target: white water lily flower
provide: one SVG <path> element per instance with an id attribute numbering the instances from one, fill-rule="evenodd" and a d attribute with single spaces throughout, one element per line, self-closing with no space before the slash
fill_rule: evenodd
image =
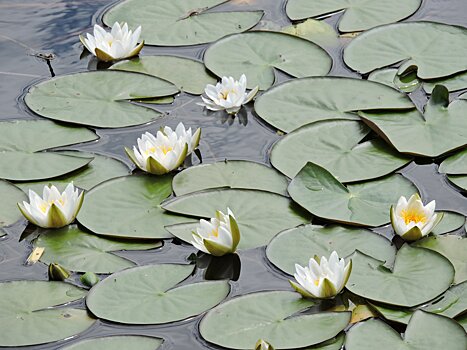
<path id="1" fill-rule="evenodd" d="M 198 105 L 205 106 L 207 109 L 215 111 L 225 110 L 228 114 L 235 114 L 240 110 L 241 106 L 251 101 L 257 93 L 260 88 L 256 87 L 248 93 L 246 92 L 247 80 L 245 75 L 243 73 L 239 81 L 235 81 L 233 77 L 222 77 L 222 81 L 215 86 L 210 84 L 207 85 L 205 89 L 205 93 L 208 97 L 201 96 L 203 103 L 198 103 Z"/>
<path id="2" fill-rule="evenodd" d="M 201 132 L 202 130 L 198 128 L 193 135 L 191 128 L 185 130 L 183 123 L 179 123 L 175 131 L 167 126 L 157 132 L 156 136 L 148 132 L 144 133 L 141 138 L 136 139 L 138 147 L 133 146 L 133 150 L 125 148 L 126 153 L 135 165 L 142 170 L 157 175 L 162 175 L 179 168 L 185 159 L 199 144 Z"/>
<path id="3" fill-rule="evenodd" d="M 37 226 L 44 228 L 59 228 L 67 225 L 74 221 L 81 207 L 83 200 L 83 192 L 79 193 L 78 189 L 75 189 L 73 183 L 69 183 L 63 193 L 60 193 L 58 189 L 54 186 L 45 186 L 43 190 L 43 197 L 41 198 L 38 194 L 29 189 L 29 202 L 18 203 L 18 207 L 22 213 L 29 221 Z"/>
<path id="4" fill-rule="evenodd" d="M 264 339 L 259 339 L 256 344 L 255 346 L 255 350 L 275 350 L 273 346 L 269 343 L 263 340 Z"/>
<path id="5" fill-rule="evenodd" d="M 390 211 L 391 223 L 395 233 L 402 237 L 405 241 L 415 241 L 429 234 L 441 220 L 443 216 L 443 213 L 435 213 L 436 202 L 434 200 L 424 206 L 419 195 L 415 194 L 409 198 L 409 202 L 404 196 L 401 196 L 394 209 L 393 205 Z"/>
<path id="6" fill-rule="evenodd" d="M 220 211 L 216 211 L 216 217 L 210 219 L 210 221 L 201 219 L 197 230 L 192 232 L 193 239 L 191 242 L 194 247 L 205 253 L 217 256 L 222 256 L 226 254 L 235 252 L 240 240 L 240 232 L 234 215 L 228 207 L 226 215 Z"/>
<path id="7" fill-rule="evenodd" d="M 288 280 L 294 289 L 305 297 L 316 298 L 332 298 L 342 291 L 349 278 L 352 267 L 352 260 L 345 266 L 345 259 L 339 259 L 337 252 L 333 251 L 330 256 L 329 261 L 324 256 L 319 259 L 318 257 L 310 258 L 308 267 L 303 267 L 295 263 L 296 273 L 293 275 L 298 283 Z"/>
<path id="8" fill-rule="evenodd" d="M 133 32 L 127 28 L 129 24 L 125 23 L 121 26 L 118 22 L 115 22 L 110 32 L 106 32 L 104 28 L 96 24 L 94 27 L 94 35 L 87 33 L 86 38 L 80 35 L 80 40 L 87 50 L 94 55 L 100 60 L 107 62 L 132 57 L 138 55 L 144 45 L 144 40 L 139 45 L 138 42 L 141 32 L 141 25 Z"/>

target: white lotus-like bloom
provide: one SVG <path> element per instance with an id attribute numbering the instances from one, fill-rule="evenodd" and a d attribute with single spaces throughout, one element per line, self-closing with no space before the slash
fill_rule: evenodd
<path id="1" fill-rule="evenodd" d="M 240 240 L 240 232 L 235 217 L 231 210 L 227 207 L 227 214 L 225 214 L 220 211 L 216 211 L 216 217 L 210 219 L 210 221 L 201 219 L 197 230 L 192 232 L 193 239 L 191 242 L 194 247 L 205 253 L 217 256 L 222 256 L 226 254 L 235 252 Z"/>
<path id="2" fill-rule="evenodd" d="M 401 196 L 396 205 L 391 207 L 390 214 L 392 226 L 396 234 L 400 236 L 407 241 L 415 241 L 429 234 L 441 220 L 443 216 L 443 213 L 435 213 L 436 202 L 434 200 L 424 206 L 419 195 L 415 194 L 409 198 L 409 202 L 404 196 Z"/>
<path id="3" fill-rule="evenodd" d="M 137 167 L 146 172 L 158 175 L 162 175 L 179 168 L 185 159 L 199 144 L 201 132 L 202 130 L 198 128 L 193 135 L 191 128 L 185 130 L 183 123 L 179 123 L 175 131 L 169 127 L 165 127 L 157 132 L 156 136 L 148 132 L 144 133 L 142 137 L 137 139 L 137 143 L 138 147 L 134 146 L 132 150 L 125 148 L 126 153 Z"/>
<path id="4" fill-rule="evenodd" d="M 74 221 L 81 207 L 83 200 L 83 192 L 79 193 L 78 189 L 75 189 L 73 183 L 69 183 L 63 193 L 60 193 L 58 189 L 54 186 L 45 186 L 43 190 L 43 197 L 41 198 L 38 194 L 29 189 L 29 202 L 18 203 L 18 207 L 27 220 L 39 227 L 46 228 L 59 228 L 67 225 Z"/>
<path id="5" fill-rule="evenodd" d="M 345 259 L 339 259 L 337 252 L 333 251 L 330 256 L 329 261 L 324 256 L 319 259 L 318 257 L 310 258 L 308 267 L 303 267 L 295 263 L 296 273 L 293 275 L 298 283 L 289 280 L 292 287 L 304 297 L 317 298 L 332 298 L 342 291 L 350 276 L 352 265 L 351 261 L 345 265 Z"/>
<path id="6" fill-rule="evenodd" d="M 139 45 L 138 42 L 141 32 L 141 25 L 133 32 L 128 29 L 127 23 L 125 23 L 121 26 L 118 22 L 115 22 L 110 32 L 106 32 L 105 29 L 96 24 L 94 27 L 94 35 L 87 33 L 86 38 L 80 35 L 80 40 L 87 50 L 94 55 L 100 60 L 107 62 L 132 57 L 138 55 L 144 45 L 144 40 Z"/>
<path id="7" fill-rule="evenodd" d="M 235 81 L 233 77 L 222 77 L 222 82 L 216 84 L 216 86 L 208 84 L 205 89 L 205 93 L 208 97 L 201 96 L 203 103 L 198 103 L 198 105 L 205 106 L 207 109 L 215 111 L 225 110 L 228 114 L 235 114 L 240 110 L 241 106 L 251 101 L 257 93 L 260 88 L 256 87 L 248 93 L 246 92 L 247 82 L 246 76 L 243 74 L 239 81 Z"/>

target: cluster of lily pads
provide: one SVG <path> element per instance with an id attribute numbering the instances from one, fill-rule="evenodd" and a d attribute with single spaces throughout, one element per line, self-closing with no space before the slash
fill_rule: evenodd
<path id="1" fill-rule="evenodd" d="M 205 313 L 198 326 L 202 338 L 208 343 L 232 349 L 281 349 L 362 350 L 380 348 L 464 350 L 467 346 L 467 267 L 466 239 L 453 233 L 465 224 L 464 215 L 436 211 L 435 201 L 425 204 L 412 183 L 396 171 L 418 157 L 442 161 L 438 169 L 456 186 L 467 191 L 467 119 L 463 117 L 467 104 L 463 94 L 451 103 L 449 93 L 467 89 L 467 28 L 429 22 L 394 23 L 415 13 L 423 0 L 365 1 L 289 0 L 285 9 L 290 20 L 303 21 L 284 31 L 249 30 L 262 19 L 262 11 L 211 11 L 224 0 L 124 0 L 104 13 L 103 22 L 111 31 L 95 24 L 94 33 L 79 37 L 85 48 L 99 60 L 113 63 L 109 69 L 59 76 L 30 87 L 23 101 L 42 119 L 0 122 L 0 227 L 12 225 L 24 215 L 33 226 L 32 245 L 48 268 L 50 281 L 13 281 L 0 283 L 0 317 L 13 331 L 0 334 L 0 346 L 19 346 L 46 343 L 71 337 L 91 327 L 99 319 L 131 325 L 153 325 L 180 321 Z M 165 116 L 147 104 L 171 103 L 181 93 L 200 95 L 198 104 L 215 113 L 236 114 L 254 99 L 254 112 L 267 124 L 285 134 L 270 150 L 271 167 L 241 159 L 189 166 L 191 158 L 202 144 L 201 129 L 163 127 L 154 134 L 146 132 L 131 145 L 121 145 L 137 169 L 132 174 L 125 164 L 103 155 L 52 149 L 99 139 L 89 128 L 114 128 L 141 125 Z M 265 255 L 272 267 L 285 281 L 282 289 L 230 297 L 232 287 L 228 280 L 197 280 L 194 264 L 161 264 L 140 266 L 111 252 L 122 250 L 155 250 L 170 238 L 192 245 L 198 259 L 204 255 L 219 257 L 266 246 Z M 369 79 L 328 76 L 334 60 L 306 29 L 316 17 L 343 10 L 338 26 L 341 33 L 364 31 L 346 46 L 342 56 L 348 67 Z M 91 346 L 154 349 L 163 344 L 163 339 L 132 335 L 95 338 L 68 345 L 66 349 L 83 349 Z M 137 56 L 145 45 L 178 46 L 210 43 L 201 62 L 178 56 Z M 421 113 L 406 93 L 423 89 L 431 97 Z M 289 81 L 274 85 L 277 70 L 290 75 Z M 70 284 L 71 271 L 81 275 L 81 286 Z M 87 311 L 68 303 L 85 299 Z M 382 226 L 389 233 L 385 236 L 376 232 Z"/>

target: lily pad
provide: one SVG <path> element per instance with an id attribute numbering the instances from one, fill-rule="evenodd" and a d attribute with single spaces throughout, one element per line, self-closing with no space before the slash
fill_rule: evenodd
<path id="1" fill-rule="evenodd" d="M 466 332 L 467 332 L 467 314 L 463 315 L 457 318 L 456 321 L 463 327 Z"/>
<path id="2" fill-rule="evenodd" d="M 113 65 L 110 69 L 138 72 L 164 79 L 174 84 L 179 90 L 196 95 L 202 94 L 207 84 L 216 84 L 216 79 L 206 71 L 204 64 L 198 61 L 186 58 L 174 56 L 145 56 L 137 59 L 119 62 Z"/>
<path id="3" fill-rule="evenodd" d="M 382 0 L 375 0 L 371 1 L 363 0 L 329 0 L 325 1 L 315 0 L 289 0 L 286 7 L 286 11 L 289 18 L 293 20 L 300 20 L 311 17 L 316 17 L 331 14 L 338 11 L 344 11 L 344 13 L 340 18 L 338 27 L 341 32 L 353 32 L 366 30 L 374 27 L 399 21 L 415 13 L 420 6 L 422 2 L 421 0 L 397 0 L 389 2 Z"/>
<path id="4" fill-rule="evenodd" d="M 17 183 L 16 186 L 22 189 L 26 192 L 30 189 L 41 195 L 44 186 L 51 184 L 55 185 L 61 191 L 63 191 L 68 183 L 73 181 L 74 185 L 85 190 L 89 190 L 99 184 L 112 178 L 128 175 L 130 172 L 129 168 L 123 163 L 115 159 L 93 153 L 70 151 L 60 151 L 54 153 L 76 157 L 91 158 L 92 160 L 88 165 L 72 173 L 56 178 L 51 179 L 47 181 L 25 182 Z"/>
<path id="5" fill-rule="evenodd" d="M 416 71 L 412 71 L 402 76 L 397 75 L 399 69 L 391 68 L 385 68 L 383 69 L 375 70 L 369 75 L 368 80 L 373 81 L 390 86 L 404 92 L 408 93 L 412 92 L 416 90 L 422 85 L 422 81 L 416 76 Z"/>
<path id="6" fill-rule="evenodd" d="M 54 308 L 52 307 L 80 299 L 85 295 L 86 291 L 69 284 L 58 282 L 36 281 L 15 281 L 0 283 L 0 322 L 4 327 L 8 326 L 8 330 L 4 329 L 0 334 L 0 346 L 14 346 L 14 347 L 47 343 L 67 338 L 82 332 L 94 324 L 95 319 L 90 318 L 85 310 L 77 309 L 68 307 Z"/>
<path id="7" fill-rule="evenodd" d="M 170 174 L 166 176 L 132 175 L 111 180 L 103 183 L 96 187 L 86 194 L 83 205 L 78 216 L 79 222 L 89 230 L 100 235 L 134 238 L 155 239 L 170 238 L 171 236 L 164 228 L 164 226 L 184 222 L 189 222 L 190 218 L 171 214 L 162 209 L 161 202 L 171 195 L 172 191 L 171 183 L 173 178 Z"/>
<path id="8" fill-rule="evenodd" d="M 283 291 L 273 291 L 249 294 L 235 298 L 224 303 L 209 311 L 202 320 L 200 324 L 200 333 L 204 339 L 217 345 L 233 349 L 251 349 L 258 339 L 265 339 L 277 349 L 300 348 L 320 343 L 335 336 L 347 326 L 350 320 L 350 313 L 344 312 L 331 312 L 303 315 L 297 314 L 314 305 L 313 301 L 302 298 L 298 293 Z"/>
<path id="9" fill-rule="evenodd" d="M 78 73 L 53 78 L 38 84 L 31 88 L 25 98 L 25 102 L 32 111 L 44 117 L 60 121 L 105 128 L 114 128 L 132 126 L 146 123 L 163 115 L 159 112 L 130 102 L 134 100 L 175 95 L 179 91 L 173 84 L 161 79 L 143 74 L 119 71 L 95 71 Z"/>
<path id="10" fill-rule="evenodd" d="M 400 334 L 382 321 L 376 319 L 372 319 L 358 324 L 351 328 L 346 337 L 345 348 L 348 350 L 375 350 L 373 349 L 388 350 L 398 349 L 403 350 L 420 350 L 433 349 L 456 350 L 464 350 L 467 346 L 467 338 L 464 331 L 461 326 L 451 319 L 441 316 L 428 313 L 421 311 L 416 311 L 412 317 L 402 339 Z"/>
<path id="11" fill-rule="evenodd" d="M 18 210 L 17 203 L 21 203 L 23 201 L 27 201 L 27 196 L 18 188 L 4 180 L 0 180 L 0 199 L 1 197 L 0 206 L 0 227 L 8 226 L 15 223 L 23 217 L 20 211 Z M 2 236 L 1 231 L 0 236 Z"/>
<path id="12" fill-rule="evenodd" d="M 315 256 L 328 256 L 335 250 L 340 257 L 348 257 L 357 250 L 362 252 L 379 260 L 393 263 L 396 252 L 396 248 L 390 241 L 383 237 L 368 230 L 334 225 L 328 226 L 305 225 L 282 232 L 275 237 L 268 246 L 266 251 L 267 257 L 271 263 L 281 270 L 290 275 L 295 274 L 295 264 L 307 267 L 309 259 Z"/>
<path id="13" fill-rule="evenodd" d="M 467 175 L 448 175 L 447 177 L 449 180 L 451 182 L 457 186 L 458 187 L 466 191 L 467 191 Z"/>
<path id="14" fill-rule="evenodd" d="M 274 145 L 271 154 L 271 162 L 274 167 L 292 179 L 307 162 L 312 162 L 326 168 L 338 179 L 342 182 L 350 182 L 366 180 L 386 175 L 408 163 L 412 159 L 400 155 L 381 140 L 377 139 L 361 142 L 372 131 L 359 121 L 347 120 L 331 120 L 312 123 L 300 128 L 287 135 Z"/>
<path id="15" fill-rule="evenodd" d="M 158 349 L 163 342 L 163 339 L 145 336 L 131 335 L 125 335 L 123 336 L 112 336 L 88 339 L 73 344 L 62 348 L 64 350 L 87 350 L 91 349 L 108 350 L 113 350 L 118 348 L 120 350 L 132 350 L 136 349 L 141 350 L 153 350 Z"/>
<path id="16" fill-rule="evenodd" d="M 384 225 L 390 221 L 389 214 L 390 207 L 402 196 L 408 197 L 418 191 L 411 183 L 400 175 L 396 174 L 376 180 L 353 184 L 345 186 L 340 182 L 327 170 L 313 163 L 307 163 L 290 184 L 288 190 L 293 200 L 313 214 L 319 217 L 346 224 L 374 226 Z"/>
<path id="17" fill-rule="evenodd" d="M 436 85 L 443 85 L 451 92 L 462 90 L 467 88 L 467 71 L 462 73 L 456 74 L 450 77 L 445 78 L 441 78 L 427 81 L 424 82 L 423 87 L 426 93 L 431 94 Z"/>
<path id="18" fill-rule="evenodd" d="M 281 31 L 285 33 L 295 35 L 311 41 L 320 46 L 335 46 L 339 45 L 338 35 L 334 28 L 329 24 L 323 21 L 316 20 L 312 19 L 307 19 L 306 21 L 288 26 L 281 29 Z"/>
<path id="19" fill-rule="evenodd" d="M 337 77 L 311 77 L 313 78 L 296 79 L 277 86 L 266 92 L 255 101 L 255 110 L 261 118 L 273 126 L 285 132 L 290 132 L 306 124 L 321 120 L 334 119 L 359 119 L 355 112 L 365 110 L 384 109 L 407 110 L 415 107 L 406 95 L 385 85 L 360 79 Z"/>
<path id="20" fill-rule="evenodd" d="M 225 37 L 212 45 L 205 51 L 204 61 L 207 68 L 218 76 L 232 76 L 237 79 L 244 73 L 247 78 L 248 89 L 258 86 L 261 91 L 267 89 L 275 82 L 275 74 L 273 70 L 277 69 L 295 77 L 320 76 L 326 75 L 330 71 L 332 64 L 332 60 L 325 50 L 310 41 L 289 34 L 267 31 L 256 31 Z"/>
<path id="21" fill-rule="evenodd" d="M 43 152 L 49 149 L 98 139 L 97 135 L 89 130 L 82 128 L 60 126 L 50 121 L 42 120 L 23 120 L 8 122 L 0 122 L 0 178 L 19 181 L 27 181 L 45 179 L 60 176 L 86 166 L 92 159 L 65 155 L 54 152 Z"/>
<path id="22" fill-rule="evenodd" d="M 194 269 L 193 265 L 180 265 L 164 264 L 162 265 L 151 265 L 129 269 L 114 274 L 102 281 L 92 288 L 87 297 L 86 303 L 91 312 L 100 318 L 116 322 L 128 324 L 162 324 L 182 320 L 199 314 L 213 307 L 223 300 L 229 292 L 230 288 L 227 281 L 211 281 L 177 285 L 191 275 Z"/>
<path id="23" fill-rule="evenodd" d="M 460 228 L 464 225 L 466 220 L 465 216 L 454 212 L 443 211 L 443 218 L 441 221 L 431 232 L 435 235 L 439 235 L 450 232 L 454 231 Z"/>
<path id="24" fill-rule="evenodd" d="M 149 45 L 166 46 L 196 45 L 215 41 L 229 34 L 238 33 L 248 30 L 257 24 L 263 16 L 263 11 L 223 12 L 208 12 L 212 8 L 226 2 L 226 0 L 192 0 L 188 2 L 184 0 L 126 0 L 119 3 L 104 14 L 103 20 L 106 25 L 111 26 L 116 22 L 127 22 L 130 27 L 142 26 L 141 38 Z"/>
<path id="25" fill-rule="evenodd" d="M 467 238 L 463 238 L 455 235 L 446 235 L 444 236 L 430 236 L 423 239 L 412 244 L 414 246 L 425 248 L 435 251 L 447 258 L 451 262 L 454 267 L 455 271 L 454 283 L 457 284 L 467 280 Z"/>
<path id="26" fill-rule="evenodd" d="M 131 261 L 111 253 L 111 252 L 123 250 L 146 250 L 160 247 L 162 245 L 159 241 L 142 243 L 101 238 L 95 235 L 84 232 L 74 225 L 57 230 L 48 230 L 42 233 L 34 242 L 34 247 L 41 247 L 45 248 L 44 253 L 39 260 L 47 264 L 57 263 L 67 269 L 79 272 L 112 273 L 127 268 L 135 266 L 135 264 Z"/>
<path id="27" fill-rule="evenodd" d="M 440 164 L 439 168 L 439 172 L 448 174 L 457 175 L 463 175 L 467 174 L 467 149 L 462 150 L 447 158 Z"/>
<path id="28" fill-rule="evenodd" d="M 397 252 L 394 268 L 390 270 L 383 266 L 383 262 L 358 252 L 352 257 L 353 269 L 346 287 L 351 292 L 365 298 L 391 305 L 411 307 L 430 301 L 447 290 L 450 286 L 454 277 L 454 269 L 450 261 L 440 254 L 426 249 L 411 247 L 406 244 Z"/>
<path id="29" fill-rule="evenodd" d="M 174 177 L 172 185 L 175 193 L 178 196 L 203 190 L 217 188 L 251 189 L 255 189 L 272 192 L 282 195 L 287 195 L 287 190 L 288 182 L 286 178 L 274 170 L 262 164 L 246 161 L 226 161 L 209 164 L 204 164 L 188 168 L 178 174 Z"/>
<path id="30" fill-rule="evenodd" d="M 359 114 L 364 121 L 372 128 L 380 134 L 400 152 L 410 154 L 431 157 L 436 157 L 461 147 L 467 144 L 467 120 L 465 117 L 465 110 L 467 107 L 467 100 L 460 99 L 449 104 L 449 95 L 447 89 L 439 84 L 434 91 L 429 102 L 426 106 L 423 115 L 417 110 L 405 112 L 360 112 Z"/>
<path id="31" fill-rule="evenodd" d="M 377 27 L 363 33 L 353 40 L 344 50 L 344 60 L 347 65 L 360 73 L 365 74 L 379 68 L 402 62 L 398 74 L 402 74 L 408 70 L 417 69 L 417 76 L 422 79 L 432 79 L 447 76 L 467 70 L 467 63 L 464 59 L 467 55 L 467 28 L 453 26 L 445 24 L 424 21 L 418 22 L 400 23 Z"/>
<path id="32" fill-rule="evenodd" d="M 162 207 L 171 212 L 179 214 L 204 218 L 213 217 L 217 209 L 225 213 L 229 207 L 234 214 L 240 230 L 241 237 L 238 249 L 248 249 L 266 245 L 275 234 L 285 229 L 309 222 L 309 216 L 289 199 L 274 193 L 256 190 L 226 189 L 224 190 L 211 190 L 178 197 L 163 203 Z"/>

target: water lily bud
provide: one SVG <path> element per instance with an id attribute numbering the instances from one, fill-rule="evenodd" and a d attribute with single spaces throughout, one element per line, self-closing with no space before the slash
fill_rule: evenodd
<path id="1" fill-rule="evenodd" d="M 191 242 L 196 248 L 205 253 L 217 256 L 222 256 L 226 254 L 235 252 L 240 240 L 240 232 L 234 215 L 231 210 L 227 207 L 227 215 L 217 210 L 215 218 L 211 218 L 210 221 L 201 219 L 197 230 L 192 232 L 193 239 Z"/>
<path id="2" fill-rule="evenodd" d="M 267 342 L 262 339 L 259 339 L 256 344 L 255 346 L 255 350 L 274 350 L 274 348 L 271 344 Z"/>
<path id="3" fill-rule="evenodd" d="M 96 274 L 92 272 L 87 272 L 80 277 L 80 281 L 85 285 L 89 287 L 91 287 L 100 282 L 100 280 Z"/>
<path id="4" fill-rule="evenodd" d="M 345 265 L 345 259 L 339 259 L 337 252 L 333 251 L 330 256 L 329 260 L 324 256 L 319 259 L 314 258 L 310 258 L 308 267 L 303 267 L 295 263 L 296 272 L 294 276 L 297 282 L 289 281 L 292 287 L 304 297 L 325 299 L 334 297 L 342 291 L 350 276 L 352 265 L 351 261 Z"/>
<path id="5" fill-rule="evenodd" d="M 65 226 L 74 221 L 81 207 L 83 200 L 83 191 L 80 195 L 78 190 L 74 188 L 73 183 L 69 183 L 63 193 L 60 193 L 58 189 L 54 186 L 45 186 L 43 190 L 43 196 L 42 198 L 32 190 L 29 190 L 29 202 L 17 203 L 21 212 L 29 221 L 37 226 L 44 228 L 60 228 Z"/>
<path id="6" fill-rule="evenodd" d="M 48 268 L 48 274 L 49 280 L 54 281 L 62 281 L 70 277 L 70 271 L 65 268 L 62 266 L 56 263 L 51 263 Z"/>
<path id="7" fill-rule="evenodd" d="M 435 208 L 436 204 L 434 200 L 424 206 L 419 195 L 414 193 L 407 202 L 405 197 L 401 196 L 396 205 L 391 207 L 390 214 L 392 226 L 396 234 L 400 236 L 407 241 L 415 241 L 429 234 L 439 223 L 443 217 L 443 213 L 435 213 Z"/>
<path id="8" fill-rule="evenodd" d="M 125 148 L 126 153 L 135 165 L 142 170 L 157 175 L 163 175 L 180 167 L 187 156 L 197 148 L 200 140 L 201 130 L 198 128 L 193 135 L 190 127 L 187 131 L 182 123 L 179 123 L 175 131 L 168 127 L 162 128 L 155 136 L 151 133 L 147 132 L 137 139 L 138 147 L 134 146 L 132 150 Z"/>
<path id="9" fill-rule="evenodd" d="M 94 36 L 88 33 L 86 38 L 80 35 L 80 40 L 89 52 L 95 56 L 100 60 L 105 62 L 132 57 L 138 55 L 144 45 L 144 40 L 139 45 L 138 42 L 141 32 L 141 25 L 133 32 L 128 29 L 127 23 L 123 23 L 122 27 L 119 23 L 115 22 L 110 32 L 106 32 L 103 28 L 96 24 L 94 27 Z"/>
<path id="10" fill-rule="evenodd" d="M 228 114 L 235 114 L 240 110 L 241 106 L 251 101 L 258 92 L 259 88 L 256 87 L 248 93 L 246 92 L 247 80 L 245 75 L 243 74 L 238 82 L 232 77 L 222 77 L 222 81 L 215 86 L 210 84 L 206 85 L 205 92 L 207 98 L 203 96 L 202 97 L 203 102 L 197 105 L 205 106 L 207 109 L 215 111 L 225 110 Z"/>

